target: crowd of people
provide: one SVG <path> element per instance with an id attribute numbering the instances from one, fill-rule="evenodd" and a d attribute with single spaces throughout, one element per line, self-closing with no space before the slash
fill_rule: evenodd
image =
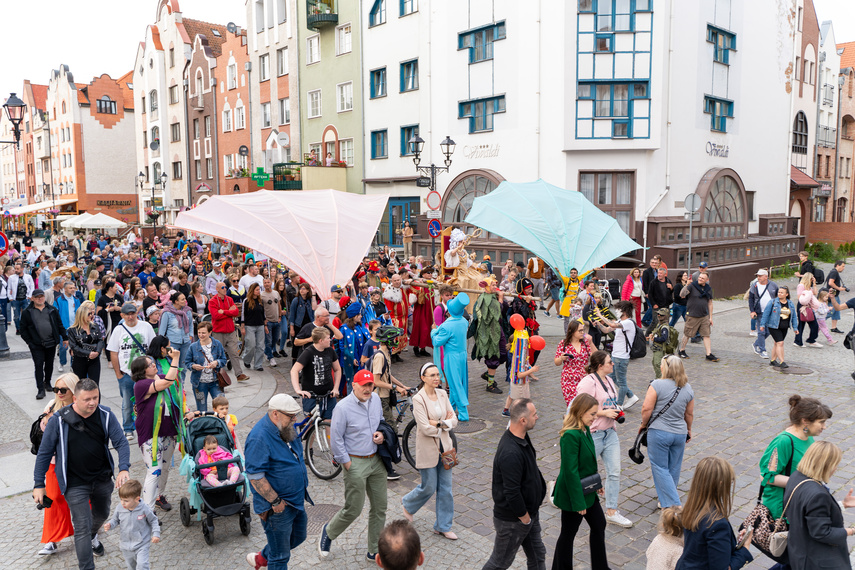
<path id="1" fill-rule="evenodd" d="M 546 498 L 563 512 L 552 568 L 572 567 L 574 540 L 583 519 L 589 524 L 592 568 L 608 568 L 605 528 L 609 523 L 627 529 L 635 524 L 620 511 L 621 449 L 618 431 L 627 419 L 625 410 L 642 401 L 639 433 L 643 432 L 661 516 L 660 534 L 648 550 L 649 568 L 738 568 L 750 560 L 751 527 L 734 536 L 729 521 L 735 474 L 724 458 L 701 459 L 685 498 L 678 492 L 684 450 L 692 438 L 695 398 L 683 365 L 689 341 L 703 344 L 706 361 L 719 361 L 712 352 L 713 292 L 706 263 L 671 280 L 662 259 L 654 255 L 647 268 L 630 270 L 613 309 L 605 301 L 595 275 L 561 274 L 533 256 L 526 265 L 508 262 L 491 278 L 489 258 L 476 266 L 483 271 L 482 293 L 472 300 L 446 285 L 431 286 L 439 271 L 422 258 L 381 250 L 376 260 L 365 258 L 349 283 L 334 286 L 322 301 L 309 284 L 283 266 L 217 241 L 207 245 L 184 236 L 148 241 L 131 234 L 120 240 L 100 236 L 56 237 L 48 253 L 32 245 L 11 250 L 0 283 L 0 308 L 30 349 L 35 367 L 36 399 L 56 393 L 39 422 L 44 433 L 36 461 L 34 499 L 44 507 L 46 496 L 58 508 L 46 509 L 41 555 L 54 554 L 60 541 L 73 535 L 80 568 L 94 568 L 94 556 L 104 555 L 98 529 L 121 528 L 120 546 L 130 567 L 146 568 L 149 545 L 160 540 L 157 512 L 173 508 L 164 494 L 174 453 L 186 439 L 186 423 L 208 410 L 208 401 L 235 434 L 222 386 L 251 379 L 248 373 L 288 362 L 294 395 L 276 394 L 242 446 L 254 507 L 269 540 L 264 550 L 246 555 L 251 567 L 287 568 L 293 549 L 306 540 L 308 477 L 294 423 L 320 405 L 334 461 L 344 469 L 344 506 L 323 528 L 317 547 L 323 559 L 369 503 L 366 558 L 385 568 L 413 568 L 425 561 L 412 521 L 431 497 L 436 497 L 434 533 L 455 541 L 453 474 L 458 457 L 450 433 L 468 419 L 469 367 L 483 359 L 484 390 L 497 396 L 497 410 L 510 421 L 493 458 L 492 489 L 495 545 L 484 569 L 509 568 L 521 547 L 531 568 L 546 568 L 539 510 Z M 790 427 L 772 442 L 761 460 L 761 501 L 775 521 L 786 510 L 793 537 L 781 567 L 804 568 L 806 560 L 847 554 L 838 503 L 826 499 L 828 480 L 841 458 L 835 446 L 815 441 L 832 411 L 814 398 L 790 397 Z M 797 332 L 795 345 L 816 346 L 820 330 L 833 345 L 841 306 L 843 261 L 823 280 L 804 254 L 795 301 L 761 269 L 747 291 L 756 354 L 785 369 L 783 342 L 789 328 Z M 540 370 L 539 311 L 547 318 L 554 307 L 566 330 L 553 358 L 567 410 L 560 433 L 561 467 L 556 482 L 543 479 L 529 434 L 539 418 L 529 387 Z M 386 525 L 388 482 L 400 478 L 390 460 L 399 448 L 393 412 L 396 396 L 406 396 L 409 388 L 393 371 L 411 346 L 413 358 L 426 358 L 412 402 L 417 428 L 415 461 L 421 480 L 397 509 L 403 518 Z M 631 390 L 626 373 L 640 343 L 651 349 L 654 373 L 644 395 Z M 115 373 L 122 400 L 121 420 L 99 401 L 102 357 Z M 146 468 L 142 482 L 130 479 L 129 443 L 137 442 Z M 236 483 L 241 472 L 231 463 L 221 477 L 209 469 L 203 475 L 211 486 Z M 231 460 L 231 452 L 207 440 L 197 461 Z M 816 538 L 816 505 L 824 509 L 820 515 L 832 543 Z M 121 505 L 109 521 L 112 489 L 117 488 Z M 681 317 L 686 321 L 682 336 L 674 326 Z M 62 374 L 52 382 L 56 356 Z M 766 350 L 767 335 L 775 342 L 770 355 Z M 118 467 L 109 451 L 110 445 L 118 452 Z M 505 383 L 496 378 L 503 363 Z M 466 338 L 473 337 L 471 360 Z"/>

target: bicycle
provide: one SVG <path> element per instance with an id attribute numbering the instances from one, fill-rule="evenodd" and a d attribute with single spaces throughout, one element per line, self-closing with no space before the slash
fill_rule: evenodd
<path id="1" fill-rule="evenodd" d="M 341 465 L 334 460 L 330 446 L 329 438 L 326 434 L 331 422 L 322 418 L 323 413 L 326 409 L 331 394 L 319 395 L 312 393 L 312 397 L 316 399 L 316 404 L 310 413 L 300 422 L 294 425 L 300 439 L 304 442 L 304 451 L 305 461 L 314 475 L 323 480 L 330 480 L 338 476 L 342 469 Z M 323 434 L 319 438 L 318 434 Z"/>
<path id="2" fill-rule="evenodd" d="M 598 289 L 604 304 L 607 308 L 612 306 L 613 300 L 610 292 L 608 280 L 603 279 L 598 281 Z"/>
<path id="3" fill-rule="evenodd" d="M 407 424 L 400 438 L 403 454 L 409 464 L 416 470 L 416 465 L 414 452 L 416 447 L 415 439 L 417 435 L 417 424 L 414 416 Z M 395 420 L 395 428 L 397 433 L 397 427 L 402 421 L 407 411 L 413 409 L 412 398 L 419 390 L 415 388 L 407 390 L 406 399 L 398 404 L 397 409 L 399 413 Z M 458 447 L 457 439 L 453 430 L 449 432 L 452 440 L 452 444 L 455 451 Z"/>

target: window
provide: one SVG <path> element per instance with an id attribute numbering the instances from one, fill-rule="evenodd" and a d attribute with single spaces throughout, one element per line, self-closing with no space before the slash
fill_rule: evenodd
<path id="1" fill-rule="evenodd" d="M 402 17 L 410 14 L 418 10 L 417 0 L 399 0 L 400 4 L 400 16 Z"/>
<path id="2" fill-rule="evenodd" d="M 369 14 L 369 27 L 371 27 L 385 23 L 386 19 L 386 0 L 375 0 Z"/>
<path id="3" fill-rule="evenodd" d="M 156 126 L 151 128 L 151 141 L 154 142 L 160 142 L 159 133 L 159 128 Z"/>
<path id="4" fill-rule="evenodd" d="M 198 118 L 193 120 L 193 125 L 194 139 L 197 140 L 200 138 L 199 122 Z"/>
<path id="5" fill-rule="evenodd" d="M 615 218 L 623 231 L 631 236 L 632 221 L 633 215 L 632 202 L 634 182 L 634 174 L 630 172 L 581 172 L 580 177 L 579 191 L 592 203 L 608 214 Z"/>
<path id="6" fill-rule="evenodd" d="M 447 197 L 443 208 L 442 223 L 447 225 L 463 223 L 472 206 L 474 199 L 488 194 L 495 189 L 500 181 L 487 177 L 482 173 L 467 176 L 458 181 L 446 194 Z M 462 231 L 469 233 L 474 230 L 471 226 L 461 226 Z M 493 234 L 485 233 L 482 237 L 486 239 L 490 238 Z M 510 255 L 505 255 L 503 259 L 510 257 Z"/>
<path id="7" fill-rule="evenodd" d="M 173 172 L 172 175 L 173 180 L 178 180 L 182 179 L 182 163 L 179 161 L 172 163 Z"/>
<path id="8" fill-rule="evenodd" d="M 370 74 L 370 98 L 384 97 L 386 94 L 386 67 L 369 72 Z"/>
<path id="9" fill-rule="evenodd" d="M 259 81 L 263 82 L 269 80 L 269 54 L 264 54 L 259 57 Z"/>
<path id="10" fill-rule="evenodd" d="M 116 114 L 117 111 L 116 102 L 111 100 L 107 95 L 96 101 L 97 109 L 97 113 L 110 114 Z"/>
<path id="11" fill-rule="evenodd" d="M 351 111 L 353 108 L 353 87 L 352 82 L 348 82 L 337 85 L 337 112 Z"/>
<path id="12" fill-rule="evenodd" d="M 245 107 L 242 105 L 235 109 L 235 121 L 236 129 L 245 129 Z"/>
<path id="13" fill-rule="evenodd" d="M 223 132 L 228 132 L 232 131 L 232 112 L 229 108 L 223 111 Z"/>
<path id="14" fill-rule="evenodd" d="M 280 125 L 284 125 L 289 124 L 291 120 L 290 115 L 290 98 L 279 99 L 279 115 Z"/>
<path id="15" fill-rule="evenodd" d="M 808 124 L 805 114 L 800 110 L 794 119 L 793 130 L 792 152 L 795 154 L 807 154 L 808 138 Z"/>
<path id="16" fill-rule="evenodd" d="M 505 112 L 505 97 L 503 95 L 495 97 L 483 99 L 467 101 L 459 104 L 459 119 L 469 118 L 469 133 L 493 131 L 493 114 Z"/>
<path id="17" fill-rule="evenodd" d="M 736 36 L 731 32 L 709 25 L 708 24 L 707 35 L 707 42 L 712 43 L 714 47 L 714 61 L 725 64 L 729 64 L 729 52 L 736 49 Z"/>
<path id="18" fill-rule="evenodd" d="M 213 162 L 211 158 L 207 158 L 206 161 L 207 178 L 212 180 L 213 176 Z"/>
<path id="19" fill-rule="evenodd" d="M 308 91 L 309 106 L 308 104 L 308 118 L 313 118 L 320 117 L 322 109 L 321 98 L 321 90 Z"/>
<path id="20" fill-rule="evenodd" d="M 352 51 L 352 33 L 351 26 L 349 23 L 336 28 L 336 55 L 341 55 Z"/>
<path id="21" fill-rule="evenodd" d="M 174 123 L 170 125 L 171 135 L 171 142 L 177 142 L 181 140 L 181 127 L 180 123 Z"/>
<path id="22" fill-rule="evenodd" d="M 175 65 L 175 53 L 174 48 L 171 47 L 169 50 L 169 56 L 170 68 L 174 67 Z"/>
<path id="23" fill-rule="evenodd" d="M 218 37 L 222 37 L 222 36 L 219 30 L 215 28 L 212 28 L 212 32 L 213 36 Z"/>
<path id="24" fill-rule="evenodd" d="M 409 144 L 410 139 L 419 133 L 419 129 L 418 125 L 413 125 L 409 126 L 401 127 L 401 156 L 408 156 L 413 154 Z"/>
<path id="25" fill-rule="evenodd" d="M 704 201 L 704 207 L 701 213 L 701 222 L 716 224 L 723 223 L 744 222 L 745 208 L 739 183 L 731 176 L 725 175 L 718 178 L 710 188 L 709 193 Z"/>
<path id="26" fill-rule="evenodd" d="M 178 85 L 169 87 L 169 100 L 170 104 L 174 104 L 178 103 L 179 98 L 178 97 Z"/>
<path id="27" fill-rule="evenodd" d="M 195 160 L 195 165 L 196 179 L 201 181 L 202 177 L 202 173 L 201 160 Z"/>
<path id="28" fill-rule="evenodd" d="M 493 59 L 493 42 L 498 40 L 505 39 L 505 21 L 465 32 L 458 33 L 458 49 L 469 49 L 469 63 L 474 63 Z"/>
<path id="29" fill-rule="evenodd" d="M 277 75 L 281 76 L 285 75 L 289 73 L 288 48 L 287 47 L 277 50 Z"/>
<path id="30" fill-rule="evenodd" d="M 418 89 L 418 60 L 413 60 L 400 64 L 400 92 L 412 91 Z"/>
<path id="31" fill-rule="evenodd" d="M 387 130 L 374 131 L 371 132 L 371 159 L 387 158 L 388 154 L 388 144 Z"/>
<path id="32" fill-rule="evenodd" d="M 143 131 L 143 149 L 148 148 L 148 133 L 147 131 Z"/>
<path id="33" fill-rule="evenodd" d="M 271 106 L 270 102 L 261 104 L 261 123 L 262 128 L 267 128 L 271 127 Z"/>
<path id="34" fill-rule="evenodd" d="M 150 101 L 150 111 L 153 112 L 157 111 L 158 107 L 157 98 L 157 92 L 156 90 L 152 90 L 149 95 Z"/>
<path id="35" fill-rule="evenodd" d="M 232 64 L 227 67 L 227 87 L 229 90 L 237 88 L 237 69 L 236 64 Z"/>
<path id="36" fill-rule="evenodd" d="M 633 31 L 632 26 L 633 20 L 631 6 L 631 0 L 598 0 L 596 3 L 596 31 L 601 32 L 624 32 Z"/>
<path id="37" fill-rule="evenodd" d="M 596 117 L 629 117 L 629 86 L 626 84 L 616 84 L 610 85 L 596 85 L 595 114 Z"/>
<path id="38" fill-rule="evenodd" d="M 211 120 L 209 115 L 208 115 L 204 117 L 204 121 L 205 137 L 207 138 L 211 137 Z"/>
<path id="39" fill-rule="evenodd" d="M 307 42 L 306 63 L 307 65 L 315 63 L 320 61 L 320 48 L 319 35 L 315 35 L 307 38 Z"/>
<path id="40" fill-rule="evenodd" d="M 727 118 L 733 118 L 733 102 L 725 99 L 716 98 L 709 96 L 704 96 L 704 112 L 711 115 L 711 130 L 721 132 L 727 132 Z"/>
<path id="41" fill-rule="evenodd" d="M 345 139 L 339 141 L 339 159 L 344 162 L 349 166 L 354 166 L 354 143 L 353 139 Z"/>
<path id="42" fill-rule="evenodd" d="M 613 51 L 612 41 L 615 35 L 611 34 L 597 34 L 595 37 L 595 52 L 608 53 L 614 52 Z"/>
<path id="43" fill-rule="evenodd" d="M 234 160 L 233 155 L 223 155 L 224 165 L 224 170 L 227 176 L 230 174 L 234 167 Z"/>
<path id="44" fill-rule="evenodd" d="M 141 104 L 142 114 L 145 114 L 146 112 L 146 100 L 145 96 L 141 96 Z"/>

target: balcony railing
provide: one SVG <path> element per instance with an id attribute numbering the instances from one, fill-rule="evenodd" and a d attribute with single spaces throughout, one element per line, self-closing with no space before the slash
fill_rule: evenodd
<path id="1" fill-rule="evenodd" d="M 306 0 L 307 14 L 307 27 L 311 30 L 319 30 L 325 27 L 338 25 L 337 0 Z"/>
<path id="2" fill-rule="evenodd" d="M 833 106 L 834 88 L 833 84 L 829 84 L 825 83 L 822 88 L 822 104 L 825 105 Z"/>
<path id="3" fill-rule="evenodd" d="M 274 190 L 302 190 L 302 181 L 300 177 L 302 163 L 280 163 L 273 165 L 273 174 Z"/>
<path id="4" fill-rule="evenodd" d="M 817 144 L 822 147 L 829 148 L 835 148 L 836 144 L 836 137 L 837 129 L 825 126 L 820 126 L 818 140 Z"/>

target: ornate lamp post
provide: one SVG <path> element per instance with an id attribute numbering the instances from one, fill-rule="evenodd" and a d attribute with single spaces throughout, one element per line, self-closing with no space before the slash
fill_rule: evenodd
<path id="1" fill-rule="evenodd" d="M 15 93 L 11 93 L 3 106 L 6 112 L 7 117 L 12 124 L 15 141 L 0 141 L 0 143 L 15 144 L 20 151 L 20 137 L 21 139 L 20 125 L 23 120 L 26 109 L 26 105 L 21 99 L 17 97 Z"/>
<path id="2" fill-rule="evenodd" d="M 444 172 L 448 172 L 452 162 L 451 157 L 456 147 L 456 143 L 448 135 L 440 144 L 441 149 L 445 157 L 444 162 L 445 166 L 437 166 L 433 163 L 429 166 L 420 166 L 420 156 L 423 150 L 425 142 L 417 133 L 408 142 L 409 150 L 414 156 L 413 161 L 418 172 L 424 176 L 430 178 L 430 192 L 436 191 L 436 177 L 438 173 Z M 431 260 L 435 259 L 435 240 L 432 240 L 431 255 Z"/>

